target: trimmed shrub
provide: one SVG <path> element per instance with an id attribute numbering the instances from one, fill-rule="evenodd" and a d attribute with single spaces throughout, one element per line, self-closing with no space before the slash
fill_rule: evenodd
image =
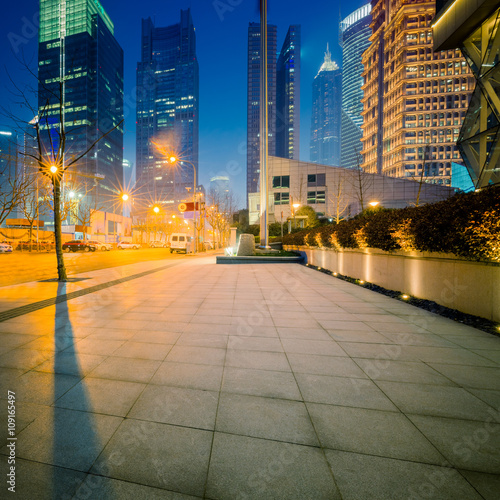
<path id="1" fill-rule="evenodd" d="M 426 251 L 450 253 L 472 260 L 488 260 L 500 263 L 500 186 L 495 186 L 476 192 L 456 195 L 448 199 L 437 203 L 401 209 L 390 209 L 368 210 L 351 219 L 284 236 L 283 243 L 293 245 L 304 245 L 306 236 L 309 245 L 328 247 L 337 250 L 344 248 L 361 248 L 370 247 L 390 251 L 401 249 L 405 251 Z"/>

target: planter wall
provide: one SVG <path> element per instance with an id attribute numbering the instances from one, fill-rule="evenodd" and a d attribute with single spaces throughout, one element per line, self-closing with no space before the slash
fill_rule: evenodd
<path id="1" fill-rule="evenodd" d="M 488 319 L 500 322 L 500 265 L 496 263 L 475 262 L 457 258 L 453 255 L 424 252 L 386 252 L 376 249 L 351 250 L 347 249 L 338 252 L 328 249 L 288 246 L 284 248 L 291 250 L 300 250 L 306 254 L 308 263 L 354 278 L 368 281 L 388 289 L 400 291 L 421 299 L 431 300 L 443 306 Z"/>

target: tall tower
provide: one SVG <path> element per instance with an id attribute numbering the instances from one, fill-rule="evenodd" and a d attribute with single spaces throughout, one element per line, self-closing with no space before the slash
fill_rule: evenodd
<path id="1" fill-rule="evenodd" d="M 248 30 L 248 71 L 247 104 L 247 201 L 249 193 L 256 193 L 260 191 L 259 185 L 260 167 L 260 149 L 259 142 L 260 124 L 259 120 L 260 112 L 260 23 L 250 23 Z M 277 26 L 268 24 L 267 36 L 268 44 L 268 139 L 268 155 L 275 155 L 276 147 L 276 63 L 277 41 Z"/>
<path id="2" fill-rule="evenodd" d="M 299 159 L 300 135 L 300 74 L 301 60 L 300 56 L 301 46 L 301 25 L 290 25 L 277 61 L 276 120 L 276 156 L 291 159 Z"/>
<path id="3" fill-rule="evenodd" d="M 341 166 L 345 168 L 356 168 L 361 162 L 360 155 L 362 148 L 361 140 L 362 136 L 361 126 L 363 122 L 361 114 L 363 110 L 363 92 L 362 88 L 363 82 L 362 71 L 363 73 L 362 54 L 370 44 L 369 38 L 371 34 L 370 24 L 371 20 L 371 4 L 369 3 L 349 14 L 340 24 L 340 28 L 342 51 L 342 109 L 341 132 Z"/>
<path id="4" fill-rule="evenodd" d="M 475 81 L 458 49 L 434 53 L 431 22 L 435 14 L 435 1 L 419 0 L 410 3 L 404 0 L 396 0 L 390 3 L 383 0 L 373 0 L 370 46 L 363 54 L 364 76 L 363 119 L 363 165 L 364 171 L 398 177 L 423 177 L 426 182 L 451 185 L 452 162 L 460 162 L 460 156 L 456 144 Z"/>
<path id="5" fill-rule="evenodd" d="M 166 206 L 176 204 L 187 197 L 186 186 L 192 189 L 194 172 L 191 163 L 198 169 L 199 100 L 199 71 L 196 53 L 196 43 L 195 30 L 190 9 L 180 11 L 180 22 L 166 27 L 156 27 L 150 18 L 142 20 L 141 59 L 137 66 L 137 121 L 136 144 L 136 171 L 137 181 L 147 199 L 151 202 Z M 168 163 L 153 142 L 160 145 L 163 152 L 168 152 L 187 162 L 173 165 Z"/>
<path id="6" fill-rule="evenodd" d="M 331 54 L 327 46 L 323 63 L 313 82 L 310 152 L 310 161 L 328 165 L 339 166 L 340 162 L 341 92 L 341 70 L 335 62 L 331 60 Z"/>
<path id="7" fill-rule="evenodd" d="M 40 5 L 40 20 L 38 60 L 39 90 L 38 94 L 40 115 L 42 129 L 49 127 L 53 131 L 50 142 L 46 137 L 43 144 L 46 156 L 50 156 L 58 144 L 58 125 L 61 121 L 57 112 L 50 114 L 43 112 L 49 106 L 57 108 L 60 97 L 63 102 L 63 119 L 65 124 L 68 155 L 80 155 L 100 137 L 123 120 L 123 51 L 114 37 L 114 25 L 98 0 L 41 0 Z M 79 174 L 85 174 L 86 184 L 90 176 L 104 177 L 92 193 L 99 201 L 95 204 L 111 211 L 116 204 L 112 197 L 116 186 L 120 185 L 123 177 L 123 126 L 120 125 L 103 139 L 84 157 L 77 163 L 67 175 L 77 179 Z"/>

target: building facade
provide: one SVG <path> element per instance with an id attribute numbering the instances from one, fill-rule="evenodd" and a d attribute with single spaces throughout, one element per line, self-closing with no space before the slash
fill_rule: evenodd
<path id="1" fill-rule="evenodd" d="M 363 137 L 362 166 L 365 171 L 397 177 L 423 177 L 426 182 L 451 185 L 451 163 L 460 161 L 460 156 L 456 143 L 474 85 L 474 80 L 459 50 L 450 50 L 434 53 L 431 23 L 435 13 L 435 2 L 426 0 L 409 1 L 401 0 L 390 2 L 383 0 L 373 0 L 370 45 L 363 55 Z"/>
<path id="2" fill-rule="evenodd" d="M 67 157 L 81 155 L 104 134 L 111 131 L 71 168 L 71 181 L 86 185 L 85 190 L 90 189 L 97 208 L 114 210 L 116 189 L 123 177 L 123 61 L 123 51 L 114 37 L 113 23 L 98 0 L 41 0 L 38 60 L 38 74 L 39 78 L 38 103 L 43 152 L 48 159 L 53 155 L 59 144 L 59 133 L 61 121 L 59 110 L 62 100 L 62 117 L 65 127 Z M 98 180 L 97 188 L 88 187 Z"/>
<path id="3" fill-rule="evenodd" d="M 363 108 L 362 97 L 363 74 L 362 54 L 368 47 L 370 43 L 369 38 L 371 34 L 370 24 L 371 20 L 371 4 L 369 3 L 347 16 L 340 24 L 340 29 L 342 48 L 342 108 L 341 131 L 341 158 L 340 165 L 344 168 L 357 168 L 361 165 L 362 135 L 361 126 L 363 122 L 362 114 Z"/>
<path id="4" fill-rule="evenodd" d="M 299 159 L 300 147 L 300 77 L 301 59 L 300 55 L 301 49 L 301 25 L 290 25 L 277 61 L 276 94 L 276 155 L 285 158 Z"/>
<path id="5" fill-rule="evenodd" d="M 465 57 L 477 83 L 458 140 L 458 147 L 464 160 L 470 177 L 476 189 L 500 183 L 500 104 L 498 83 L 500 76 L 500 62 L 497 49 L 500 45 L 500 8 L 497 2 L 485 0 L 474 1 L 468 0 L 458 0 L 452 3 L 440 1 L 437 14 L 433 21 L 434 49 L 438 50 L 460 48 Z"/>
<path id="6" fill-rule="evenodd" d="M 249 193 L 255 193 L 260 191 L 260 145 L 259 141 L 260 127 L 260 63 L 261 57 L 260 34 L 260 23 L 250 23 L 248 29 L 247 89 L 247 200 Z M 268 78 L 268 154 L 274 155 L 276 150 L 276 64 L 277 42 L 277 26 L 268 24 L 267 35 L 268 48 L 267 52 Z"/>
<path id="7" fill-rule="evenodd" d="M 336 63 L 331 60 L 331 54 L 327 46 L 324 61 L 313 82 L 310 148 L 310 157 L 311 161 L 327 165 L 339 166 L 340 160 L 341 108 L 342 72 Z"/>
<path id="8" fill-rule="evenodd" d="M 142 20 L 141 51 L 141 60 L 137 66 L 136 176 L 138 185 L 146 205 L 173 206 L 187 197 L 186 187 L 193 189 L 195 171 L 198 167 L 199 103 L 199 70 L 196 52 L 196 36 L 190 9 L 181 10 L 179 23 L 165 27 L 156 27 L 150 18 Z M 180 160 L 172 165 L 165 156 L 174 156 Z"/>

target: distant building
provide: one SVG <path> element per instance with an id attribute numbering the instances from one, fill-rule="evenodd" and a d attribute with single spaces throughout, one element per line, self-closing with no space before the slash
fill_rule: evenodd
<path id="1" fill-rule="evenodd" d="M 123 189 L 128 192 L 136 183 L 134 166 L 132 162 L 124 158 L 123 163 Z"/>
<path id="2" fill-rule="evenodd" d="M 310 151 L 310 157 L 311 161 L 327 165 L 338 166 L 340 162 L 341 105 L 341 71 L 337 64 L 331 60 L 331 54 L 327 46 L 324 61 L 313 82 Z"/>
<path id="3" fill-rule="evenodd" d="M 457 0 L 452 3 L 439 0 L 436 15 L 432 22 L 434 45 L 434 50 L 450 50 L 458 47 L 466 57 L 477 83 L 458 139 L 458 146 L 467 167 L 470 176 L 476 188 L 482 188 L 492 184 L 500 184 L 500 140 L 499 133 L 500 107 L 498 81 L 500 62 L 498 55 L 498 48 L 500 44 L 500 31 L 499 27 L 500 7 L 497 1 L 480 0 L 476 1 L 464 0 Z"/>
<path id="4" fill-rule="evenodd" d="M 247 194 L 259 192 L 260 170 L 260 96 L 260 70 L 261 66 L 260 23 L 250 23 L 248 29 L 248 53 L 247 66 L 248 70 L 247 105 Z M 276 149 L 276 64 L 277 42 L 277 26 L 268 24 L 267 30 L 268 48 L 267 52 L 268 70 L 268 153 L 274 156 Z"/>
<path id="5" fill-rule="evenodd" d="M 400 179 L 374 174 L 369 174 L 358 170 L 335 167 L 308 162 L 270 157 L 269 162 L 270 184 L 269 194 L 270 198 L 270 222 L 281 222 L 291 216 L 293 204 L 307 205 L 312 207 L 316 212 L 330 218 L 334 218 L 338 215 L 342 218 L 354 216 L 361 211 L 363 199 L 363 208 L 367 208 L 370 202 L 386 208 L 401 208 L 415 204 L 420 186 L 418 182 L 408 179 Z M 419 200 L 420 204 L 436 202 L 452 196 L 456 191 L 450 187 L 424 183 L 422 186 Z M 250 224 L 257 223 L 259 212 L 259 199 L 251 196 L 249 200 L 249 216 Z"/>
<path id="6" fill-rule="evenodd" d="M 223 196 L 224 194 L 229 192 L 230 180 L 228 176 L 224 176 L 215 176 L 210 179 L 210 192 L 211 192 L 219 196 Z"/>
<path id="7" fill-rule="evenodd" d="M 277 61 L 276 94 L 276 156 L 287 158 L 299 159 L 300 145 L 300 77 L 301 59 L 300 55 L 301 49 L 301 25 L 290 25 Z"/>
<path id="8" fill-rule="evenodd" d="M 1 203 L 3 204 L 13 199 L 10 196 L 11 192 L 10 185 L 15 179 L 19 172 L 18 171 L 18 149 L 17 136 L 16 132 L 8 127 L 0 127 L 0 195 L 2 198 Z M 14 217 L 17 216 L 17 212 L 10 214 Z"/>
<path id="9" fill-rule="evenodd" d="M 98 139 L 107 132 L 115 128 L 72 168 L 72 180 L 92 184 L 91 176 L 104 176 L 91 194 L 108 210 L 114 210 L 113 189 L 123 178 L 122 162 L 123 158 L 123 116 L 123 51 L 114 36 L 114 25 L 98 0 L 45 0 L 40 2 L 40 17 L 38 59 L 38 104 L 45 154 L 49 159 L 58 147 L 60 122 L 57 110 L 61 97 L 63 101 L 63 117 L 66 132 L 67 150 L 72 155 L 82 154 Z M 47 103 L 54 108 L 53 112 L 46 113 Z M 51 129 L 51 139 L 46 132 L 47 127 Z M 60 83 L 64 82 L 61 96 Z M 79 174 L 87 176 L 80 179 Z"/>
<path id="10" fill-rule="evenodd" d="M 473 191 L 475 188 L 470 175 L 465 165 L 453 162 L 452 164 L 451 183 L 453 187 L 465 192 Z"/>
<path id="11" fill-rule="evenodd" d="M 199 99 L 199 70 L 196 52 L 196 35 L 190 9 L 180 11 L 180 22 L 166 27 L 156 27 L 150 18 L 142 20 L 141 59 L 137 66 L 137 97 L 136 168 L 137 183 L 143 197 L 150 204 L 169 206 L 175 205 L 186 196 L 186 187 L 193 187 L 194 168 L 198 169 Z M 180 160 L 174 164 L 169 163 L 166 157 L 171 155 L 187 161 L 183 164 Z"/>
<path id="12" fill-rule="evenodd" d="M 418 177 L 423 173 L 426 182 L 451 185 L 451 164 L 460 158 L 456 144 L 475 81 L 458 49 L 434 53 L 431 24 L 435 11 L 435 2 L 420 0 L 412 2 L 397 0 L 389 3 L 384 0 L 373 0 L 372 5 L 372 31 L 369 48 L 363 54 L 364 76 L 363 119 L 363 169 L 367 172 L 399 177 Z"/>
<path id="13" fill-rule="evenodd" d="M 369 38 L 371 34 L 370 24 L 371 20 L 371 4 L 369 3 L 347 16 L 340 24 L 342 48 L 342 109 L 341 132 L 341 158 L 340 165 L 345 168 L 356 168 L 361 164 L 362 136 L 361 126 L 363 122 L 362 114 L 363 108 L 362 97 L 363 74 L 362 54 L 370 44 Z"/>

